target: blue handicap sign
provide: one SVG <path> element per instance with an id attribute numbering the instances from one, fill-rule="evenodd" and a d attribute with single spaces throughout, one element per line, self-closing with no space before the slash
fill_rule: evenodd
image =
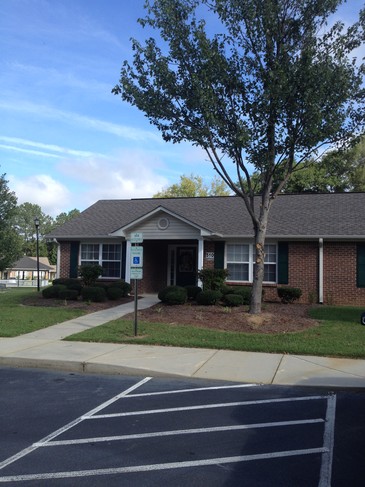
<path id="1" fill-rule="evenodd" d="M 133 259 L 133 264 L 135 265 L 139 265 L 140 263 L 140 257 L 138 256 L 134 256 Z"/>

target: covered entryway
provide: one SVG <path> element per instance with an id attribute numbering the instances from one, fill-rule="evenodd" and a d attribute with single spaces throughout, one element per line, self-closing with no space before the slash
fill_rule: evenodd
<path id="1" fill-rule="evenodd" d="M 196 285 L 198 280 L 197 271 L 197 245 L 169 245 L 168 250 L 168 265 L 169 285 L 180 285 L 178 286 Z"/>

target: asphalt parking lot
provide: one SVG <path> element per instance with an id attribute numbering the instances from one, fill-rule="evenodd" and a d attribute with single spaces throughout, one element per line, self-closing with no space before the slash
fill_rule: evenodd
<path id="1" fill-rule="evenodd" d="M 347 448 L 346 444 L 335 447 L 336 429 L 336 406 L 339 392 L 312 389 L 164 379 L 84 376 L 69 378 L 66 373 L 65 383 L 71 383 L 75 394 L 75 379 L 83 386 L 82 399 L 75 408 L 75 398 L 64 398 L 66 390 L 62 390 L 65 407 L 63 422 L 53 421 L 51 410 L 48 419 L 48 434 L 36 438 L 36 428 L 32 431 L 33 441 L 9 456 L 1 455 L 0 472 L 0 483 L 17 485 L 78 486 L 154 486 L 166 484 L 176 486 L 296 486 L 300 487 L 342 485 L 342 469 L 338 470 L 338 482 L 333 477 L 334 455 Z M 100 401 L 97 405 L 93 394 L 92 407 L 81 412 L 87 403 L 87 396 L 95 387 L 99 388 Z M 362 474 L 361 469 L 357 474 L 351 471 L 352 481 L 348 485 L 361 485 Z M 66 421 L 72 414 L 68 403 L 81 413 Z M 51 381 L 52 372 L 44 372 Z M 108 389 L 114 393 L 106 398 Z M 125 387 L 116 392 L 117 385 Z M 59 427 L 51 430 L 51 424 Z M 90 386 L 84 387 L 87 380 Z"/>

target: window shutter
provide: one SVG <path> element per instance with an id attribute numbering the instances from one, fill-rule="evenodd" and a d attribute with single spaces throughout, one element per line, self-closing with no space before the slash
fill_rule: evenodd
<path id="1" fill-rule="evenodd" d="M 80 242 L 71 242 L 70 257 L 70 278 L 77 278 L 78 276 L 78 264 L 79 248 Z"/>
<path id="2" fill-rule="evenodd" d="M 363 243 L 357 245 L 357 287 L 365 287 L 365 244 Z"/>
<path id="3" fill-rule="evenodd" d="M 217 269 L 223 269 L 224 267 L 224 254 L 225 242 L 221 241 L 216 241 L 215 243 L 214 262 L 214 268 Z"/>
<path id="4" fill-rule="evenodd" d="M 288 267 L 289 262 L 288 255 L 288 242 L 282 242 L 278 243 L 278 284 L 288 284 Z"/>
<path id="5" fill-rule="evenodd" d="M 126 264 L 126 242 L 122 242 L 121 253 L 121 279 L 125 280 Z"/>

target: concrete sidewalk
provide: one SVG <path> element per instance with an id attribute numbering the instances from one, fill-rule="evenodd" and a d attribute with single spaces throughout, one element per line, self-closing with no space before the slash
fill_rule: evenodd
<path id="1" fill-rule="evenodd" d="M 69 371 L 108 374 L 126 374 L 160 376 L 176 376 L 233 381 L 237 382 L 290 385 L 365 388 L 365 360 L 358 360 L 305 356 L 293 356 L 282 354 L 265 354 L 249 352 L 237 352 L 224 350 L 196 349 L 140 345 L 75 342 L 61 341 L 67 336 L 100 325 L 134 311 L 134 302 L 126 304 L 80 317 L 48 328 L 14 338 L 0 338 L 0 365 L 23 367 L 51 368 Z M 158 302 L 157 296 L 147 295 L 138 301 L 138 309 L 144 309 Z"/>

